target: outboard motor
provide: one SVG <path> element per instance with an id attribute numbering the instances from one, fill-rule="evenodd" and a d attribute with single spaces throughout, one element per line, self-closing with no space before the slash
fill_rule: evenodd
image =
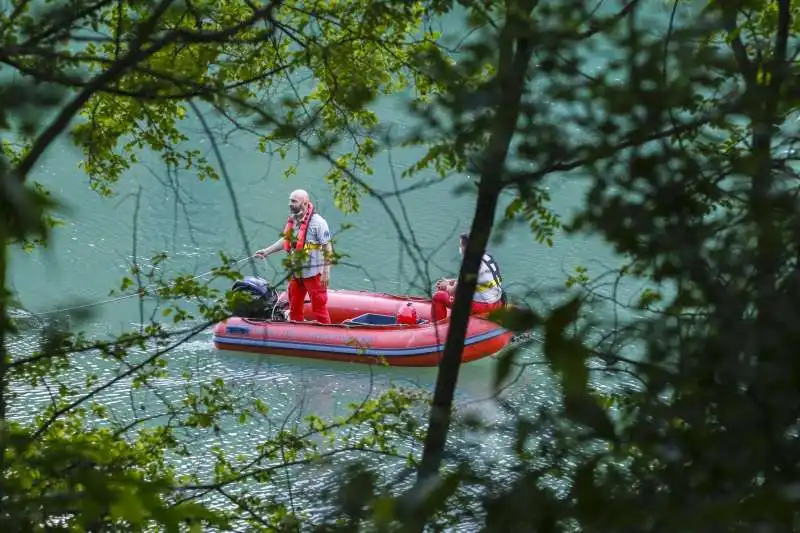
<path id="1" fill-rule="evenodd" d="M 232 290 L 235 292 L 245 293 L 249 295 L 249 301 L 242 301 L 234 303 L 231 309 L 234 315 L 242 318 L 261 319 L 273 319 L 275 314 L 280 320 L 283 316 L 283 313 L 276 313 L 278 305 L 278 294 L 277 290 L 269 285 L 263 278 L 250 276 L 241 280 L 237 280 L 233 285 Z"/>

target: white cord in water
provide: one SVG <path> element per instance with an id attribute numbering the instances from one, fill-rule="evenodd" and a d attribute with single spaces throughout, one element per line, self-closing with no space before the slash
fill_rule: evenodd
<path id="1" fill-rule="evenodd" d="M 149 288 L 156 284 L 150 284 L 134 292 L 106 300 L 58 309 L 48 311 L 34 312 L 26 310 L 21 310 L 31 315 L 38 317 L 59 313 L 94 307 L 123 300 L 141 295 L 143 296 L 147 294 Z M 236 261 L 232 266 L 236 266 L 257 256 L 253 255 Z M 192 280 L 201 278 L 213 273 L 215 271 L 211 270 L 190 278 Z M 260 256 L 264 263 L 265 271 L 269 265 L 266 257 Z M 389 283 L 400 284 L 400 281 L 384 280 Z"/>
<path id="2" fill-rule="evenodd" d="M 147 294 L 148 288 L 155 284 L 150 284 L 134 292 L 110 299 L 97 302 L 48 311 L 38 312 L 38 313 L 24 310 L 34 316 L 44 316 L 69 311 L 93 307 L 115 302 L 136 296 Z M 214 269 L 190 278 L 190 280 L 198 279 L 213 273 Z M 250 256 L 234 262 L 233 266 L 238 265 L 256 256 Z M 266 258 L 264 258 L 265 264 L 266 262 Z"/>

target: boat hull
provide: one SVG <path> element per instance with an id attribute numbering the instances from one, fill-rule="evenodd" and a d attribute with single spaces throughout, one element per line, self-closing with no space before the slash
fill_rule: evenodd
<path id="1" fill-rule="evenodd" d="M 437 366 L 441 359 L 449 327 L 449 318 L 435 323 L 430 323 L 430 300 L 419 298 L 346 290 L 329 290 L 328 308 L 333 324 L 322 324 L 312 321 L 310 302 L 303 308 L 307 322 L 272 322 L 233 317 L 214 326 L 214 344 L 217 349 L 371 364 L 426 367 Z M 488 320 L 477 316 L 470 316 L 461 362 L 468 363 L 498 352 L 511 341 L 511 332 Z M 402 325 L 389 322 L 399 306 L 409 301 L 414 303 L 421 323 L 414 325 Z M 386 322 L 382 323 L 359 323 L 360 318 L 367 315 Z"/>
<path id="2" fill-rule="evenodd" d="M 395 295 L 387 293 L 378 293 L 365 291 L 341 289 L 339 290 L 328 290 L 328 301 L 327 305 L 332 323 L 337 324 L 365 313 L 371 313 L 389 315 L 394 315 L 399 307 L 409 302 L 413 303 L 417 311 L 418 319 L 431 320 L 431 299 L 414 296 Z M 313 314 L 309 296 L 305 296 L 304 315 L 306 320 L 313 320 Z M 286 298 L 286 291 L 280 295 L 281 300 Z"/>

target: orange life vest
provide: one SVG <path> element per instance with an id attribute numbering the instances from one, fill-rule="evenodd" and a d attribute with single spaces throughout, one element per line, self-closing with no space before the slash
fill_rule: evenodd
<path id="1" fill-rule="evenodd" d="M 314 205 L 309 201 L 307 208 L 300 225 L 295 246 L 295 251 L 300 251 L 304 248 L 309 222 L 314 213 Z M 290 215 L 287 220 L 287 222 L 283 232 L 284 238 L 283 249 L 288 253 L 292 253 L 290 241 L 295 224 L 294 217 Z"/>

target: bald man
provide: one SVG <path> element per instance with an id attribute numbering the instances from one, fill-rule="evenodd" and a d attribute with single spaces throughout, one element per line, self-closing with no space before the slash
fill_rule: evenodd
<path id="1" fill-rule="evenodd" d="M 288 292 L 290 321 L 304 321 L 303 309 L 306 292 L 310 296 L 314 320 L 323 323 L 331 323 L 327 305 L 327 289 L 330 278 L 330 262 L 333 252 L 329 227 L 327 221 L 316 212 L 306 190 L 298 189 L 291 193 L 289 199 L 289 216 L 281 238 L 271 245 L 256 252 L 255 256 L 264 257 L 281 250 L 291 254 L 303 251 L 305 256 L 292 274 L 288 286 Z"/>

